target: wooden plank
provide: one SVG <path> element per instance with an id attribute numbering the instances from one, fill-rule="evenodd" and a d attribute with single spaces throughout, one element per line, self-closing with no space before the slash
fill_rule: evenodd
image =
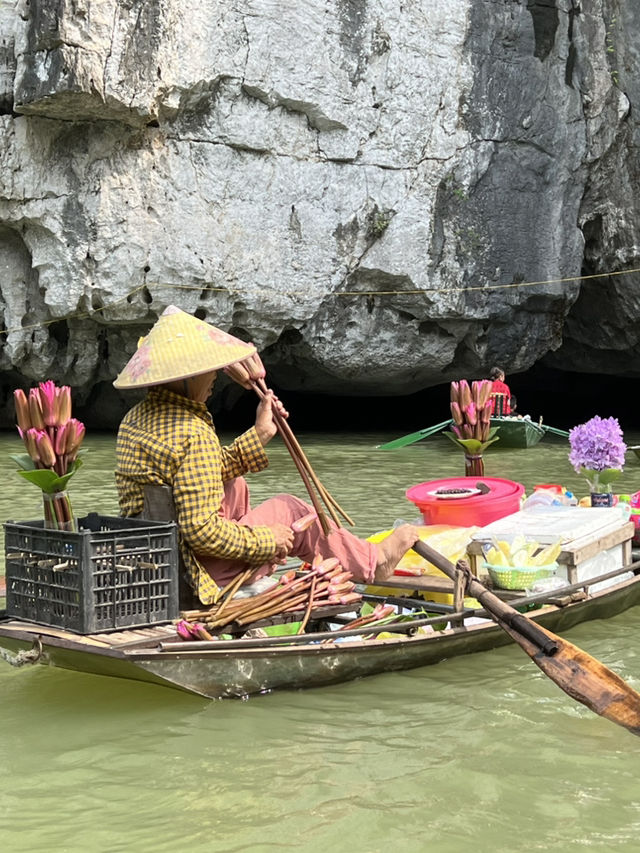
<path id="1" fill-rule="evenodd" d="M 577 540 L 564 546 L 558 558 L 558 562 L 567 565 L 577 566 L 600 553 L 632 539 L 635 530 L 633 522 L 628 522 L 617 529 L 593 541 L 586 543 Z"/>
<path id="2" fill-rule="evenodd" d="M 145 639 L 158 640 L 175 634 L 175 626 L 171 625 L 166 625 L 162 626 L 151 626 L 147 628 L 137 628 L 124 631 L 95 634 L 91 635 L 92 637 L 115 647 L 133 642 L 137 642 Z"/>
<path id="3" fill-rule="evenodd" d="M 104 647 L 110 644 L 102 640 L 98 640 L 93 637 L 77 634 L 63 629 L 26 622 L 15 621 L 1 624 L 3 631 L 9 631 L 18 633 L 23 632 L 34 635 L 38 635 L 56 637 L 87 645 L 102 646 Z"/>
<path id="4" fill-rule="evenodd" d="M 450 579 L 444 576 L 421 575 L 412 577 L 404 576 L 393 576 L 389 579 L 385 581 L 374 581 L 373 586 L 377 587 L 407 589 L 421 591 L 428 591 L 454 594 L 454 584 Z"/>

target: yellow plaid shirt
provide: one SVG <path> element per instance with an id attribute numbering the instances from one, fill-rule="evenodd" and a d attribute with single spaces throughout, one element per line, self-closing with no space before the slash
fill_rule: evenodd
<path id="1" fill-rule="evenodd" d="M 276 543 L 270 528 L 262 526 L 248 527 L 220 517 L 220 510 L 224 494 L 224 482 L 251 471 L 257 472 L 268 466 L 268 460 L 255 429 L 251 428 L 227 447 L 222 447 L 205 404 L 193 401 L 165 389 L 154 388 L 124 416 L 119 429 L 116 450 L 117 467 L 115 475 L 121 512 L 125 516 L 135 516 L 143 510 L 145 484 L 170 485 L 177 512 L 181 551 L 193 587 L 204 604 L 215 602 L 219 591 L 218 586 L 198 562 L 196 554 L 238 560 L 251 565 L 260 565 L 270 560 L 276 553 Z"/>

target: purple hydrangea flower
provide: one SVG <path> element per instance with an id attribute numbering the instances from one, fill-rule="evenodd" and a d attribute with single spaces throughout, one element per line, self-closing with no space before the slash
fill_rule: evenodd
<path id="1" fill-rule="evenodd" d="M 569 461 L 577 473 L 584 469 L 591 473 L 612 469 L 622 469 L 625 461 L 626 446 L 623 440 L 623 435 L 618 420 L 614 417 L 603 419 L 598 416 L 594 417 L 585 423 L 577 426 L 570 430 L 569 439 L 571 450 L 569 454 Z"/>

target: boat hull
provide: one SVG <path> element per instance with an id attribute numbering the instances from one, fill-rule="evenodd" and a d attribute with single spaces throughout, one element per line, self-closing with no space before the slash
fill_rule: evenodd
<path id="1" fill-rule="evenodd" d="M 493 445 L 494 448 L 499 449 L 504 447 L 511 448 L 525 448 L 535 446 L 545 436 L 545 429 L 539 426 L 535 423 L 529 420 L 504 417 L 506 418 L 492 418 L 490 423 L 491 427 L 499 427 L 497 435 L 500 440 Z"/>
<path id="2" fill-rule="evenodd" d="M 157 647 L 120 650 L 81 642 L 81 638 L 50 636 L 39 632 L 37 626 L 16 630 L 0 623 L 0 646 L 14 653 L 42 644 L 42 651 L 39 662 L 81 672 L 131 679 L 170 687 L 212 699 L 243 697 L 279 689 L 300 689 L 334 684 L 385 672 L 413 669 L 437 663 L 454 656 L 486 651 L 512 642 L 509 636 L 493 622 L 487 622 L 411 637 L 284 646 L 264 646 L 242 649 L 204 649 L 200 651 L 159 651 Z M 581 622 L 612 617 L 640 602 L 640 575 L 595 594 L 586 600 L 574 602 L 564 607 L 548 606 L 529 614 L 535 621 L 560 635 Z"/>

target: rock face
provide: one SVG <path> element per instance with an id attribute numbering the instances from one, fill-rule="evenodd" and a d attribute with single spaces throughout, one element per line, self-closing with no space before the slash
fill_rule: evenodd
<path id="1" fill-rule="evenodd" d="M 348 395 L 401 395 L 458 378 L 483 376 L 492 362 L 507 364 L 510 375 L 542 361 L 566 369 L 637 374 L 640 302 L 639 274 L 617 274 L 640 266 L 637 202 L 640 8 L 612 0 L 250 0 L 202 0 L 186 9 L 182 0 L 27 0 L 0 5 L 0 303 L 3 403 L 16 384 L 47 378 L 72 384 L 77 399 L 94 402 L 100 425 L 114 425 L 128 404 L 109 387 L 140 337 L 171 302 L 257 344 L 273 381 L 282 388 Z"/>

